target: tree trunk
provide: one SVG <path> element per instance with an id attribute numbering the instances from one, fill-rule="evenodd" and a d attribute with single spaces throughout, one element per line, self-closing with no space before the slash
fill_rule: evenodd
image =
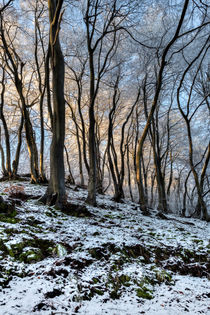
<path id="1" fill-rule="evenodd" d="M 39 181 L 39 177 L 38 158 L 38 153 L 34 135 L 33 128 L 30 119 L 29 113 L 26 107 L 25 100 L 22 94 L 22 87 L 20 92 L 21 94 L 21 98 L 23 109 L 23 113 L 24 121 L 26 136 L 27 144 L 30 160 L 31 178 L 31 182 L 34 183 L 38 183 Z"/>
<path id="2" fill-rule="evenodd" d="M 4 103 L 5 85 L 5 81 L 4 83 L 5 77 L 5 70 L 3 67 L 2 72 L 2 78 L 1 82 L 2 88 L 1 97 L 0 114 L 0 118 L 2 122 L 4 130 L 5 139 L 6 149 L 6 172 L 9 177 L 11 177 L 11 159 L 10 144 L 10 140 L 9 131 L 7 125 L 7 123 L 5 119 L 3 111 Z"/>
<path id="3" fill-rule="evenodd" d="M 86 202 L 94 206 L 96 205 L 96 153 L 95 132 L 95 117 L 94 113 L 95 93 L 95 76 L 94 69 L 93 52 L 90 46 L 89 47 L 90 43 L 88 43 L 89 55 L 90 80 L 90 95 L 89 116 L 89 133 L 88 137 L 89 143 L 89 170 L 88 191 L 88 196 Z"/>
<path id="4" fill-rule="evenodd" d="M 79 127 L 76 118 L 76 116 L 70 103 L 66 100 L 66 102 L 68 105 L 70 109 L 72 115 L 72 119 L 75 125 L 76 133 L 77 145 L 78 149 L 79 163 L 80 183 L 80 184 L 83 188 L 84 184 L 84 179 L 82 163 L 82 153 L 80 141 Z M 65 145 L 65 149 L 67 160 L 67 162 L 69 170 L 69 176 L 70 182 L 75 184 L 73 177 L 71 173 L 70 162 L 69 163 L 68 153 Z"/>
<path id="5" fill-rule="evenodd" d="M 4 177 L 5 175 L 6 177 L 7 173 L 5 166 L 5 156 L 3 148 L 1 142 L 1 126 L 0 128 L 0 147 L 1 157 L 1 161 L 2 173 Z"/>
<path id="6" fill-rule="evenodd" d="M 65 145 L 64 144 L 65 154 L 66 152 L 66 157 L 68 168 L 69 174 L 67 180 L 67 182 L 71 185 L 75 185 L 75 181 L 73 176 L 72 174 L 71 167 L 70 163 L 67 149 Z"/>
<path id="7" fill-rule="evenodd" d="M 22 131 L 24 123 L 24 119 L 22 113 L 21 114 L 21 118 L 20 125 L 18 131 L 18 142 L 16 150 L 15 159 L 13 161 L 12 166 L 13 168 L 12 173 L 14 177 L 16 177 L 18 170 L 19 163 L 20 153 L 22 142 Z"/>
<path id="8" fill-rule="evenodd" d="M 47 203 L 47 204 L 54 205 L 58 208 L 62 208 L 66 201 L 65 188 L 64 158 L 64 149 L 65 127 L 65 111 L 64 88 L 64 60 L 59 41 L 59 31 L 62 15 L 61 10 L 63 2 L 62 0 L 58 1 L 54 0 L 48 0 L 50 28 L 50 52 L 52 75 L 53 110 L 53 124 L 52 128 L 53 132 L 50 150 L 50 181 L 45 195 L 40 200 Z"/>
<path id="9" fill-rule="evenodd" d="M 198 198 L 196 208 L 196 212 L 195 210 L 194 216 L 198 216 L 197 217 L 201 216 L 204 220 L 209 221 L 210 221 L 210 214 L 209 214 L 205 203 L 203 199 L 203 188 L 206 171 L 209 163 L 210 157 L 210 144 L 209 142 L 207 154 L 201 173 L 199 187 L 200 185 L 200 196 L 198 193 Z"/>

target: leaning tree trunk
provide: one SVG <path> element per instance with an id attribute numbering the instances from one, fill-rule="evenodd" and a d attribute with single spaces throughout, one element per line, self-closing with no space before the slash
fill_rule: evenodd
<path id="1" fill-rule="evenodd" d="M 31 124 L 29 113 L 26 107 L 25 100 L 22 98 L 23 111 L 24 121 L 26 136 L 27 144 L 30 160 L 31 178 L 31 182 L 34 183 L 38 183 L 39 179 L 38 157 L 38 153 L 35 138 L 33 131 L 32 122 Z"/>
<path id="2" fill-rule="evenodd" d="M 62 208 L 65 203 L 66 199 L 65 191 L 64 154 L 65 123 L 65 111 L 64 88 L 64 60 L 59 41 L 59 32 L 62 15 L 61 10 L 63 2 L 62 0 L 48 0 L 50 28 L 50 52 L 52 76 L 53 109 L 53 124 L 52 129 L 53 133 L 50 151 L 50 181 L 46 193 L 41 200 L 46 203 L 53 205 L 55 204 L 57 208 Z"/>
<path id="3" fill-rule="evenodd" d="M 12 176 L 15 177 L 17 176 L 18 168 L 19 164 L 20 154 L 22 142 L 22 128 L 23 130 L 24 120 L 22 112 L 21 114 L 21 118 L 20 125 L 18 131 L 18 141 L 16 150 L 15 159 L 13 161 L 12 165 L 13 169 L 12 172 Z"/>
<path id="4" fill-rule="evenodd" d="M 64 147 L 66 155 L 66 159 L 69 173 L 67 180 L 67 182 L 71 185 L 75 185 L 75 181 L 71 170 L 71 166 L 70 163 L 67 149 L 65 145 L 64 146 Z"/>

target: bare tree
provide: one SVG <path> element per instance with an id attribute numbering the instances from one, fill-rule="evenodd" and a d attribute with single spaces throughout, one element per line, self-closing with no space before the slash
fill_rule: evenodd
<path id="1" fill-rule="evenodd" d="M 65 121 L 65 111 L 64 88 L 64 60 L 59 40 L 59 33 L 63 12 L 62 10 L 63 0 L 48 0 L 50 30 L 50 53 L 52 76 L 53 109 L 53 125 L 52 130 L 53 132 L 50 153 L 50 181 L 45 195 L 41 199 L 41 201 L 53 205 L 55 204 L 57 208 L 62 208 L 66 201 L 65 189 L 64 156 Z"/>
<path id="2" fill-rule="evenodd" d="M 5 61 L 8 69 L 13 79 L 16 89 L 21 101 L 22 111 L 24 119 L 24 123 L 26 135 L 28 150 L 30 158 L 31 176 L 31 181 L 36 184 L 39 180 L 38 157 L 37 147 L 36 144 L 33 127 L 30 119 L 29 108 L 33 106 L 36 102 L 36 98 L 32 101 L 30 105 L 27 104 L 26 97 L 24 94 L 23 77 L 23 70 L 25 65 L 18 54 L 9 35 L 6 28 L 4 30 L 3 16 L 1 12 L 0 17 L 0 33 L 3 46 L 5 53 Z M 32 80 L 33 73 L 30 79 Z"/>
<path id="3" fill-rule="evenodd" d="M 96 197 L 97 179 L 99 179 L 96 161 L 97 157 L 95 133 L 95 103 L 102 77 L 109 67 L 111 58 L 115 55 L 118 44 L 117 32 L 121 29 L 121 24 L 126 18 L 132 10 L 132 5 L 133 1 L 126 1 L 126 3 L 115 0 L 110 3 L 109 1 L 87 0 L 86 7 L 84 15 L 84 19 L 86 27 L 86 33 L 89 62 L 90 83 L 89 90 L 89 169 L 88 193 L 87 202 L 93 205 L 96 205 Z"/>
<path id="4" fill-rule="evenodd" d="M 163 78 L 163 73 L 167 64 L 166 58 L 170 49 L 178 38 L 184 19 L 188 7 L 189 1 L 190 0 L 185 0 L 180 18 L 175 32 L 172 38 L 166 46 L 162 54 L 159 71 L 158 72 L 156 87 L 155 93 L 150 111 L 142 134 L 138 142 L 137 157 L 136 156 L 137 163 L 136 161 L 137 167 L 137 178 L 140 200 L 140 204 L 143 211 L 146 207 L 146 203 L 144 193 L 143 185 L 141 181 L 140 167 L 142 154 L 143 150 L 143 146 L 148 133 L 149 128 L 156 108 L 158 104 L 159 97 L 161 90 Z"/>
<path id="5" fill-rule="evenodd" d="M 197 190 L 198 198 L 196 209 L 197 215 L 201 215 L 205 220 L 209 220 L 209 217 L 206 205 L 203 196 L 203 187 L 205 175 L 209 161 L 209 143 L 208 146 L 207 153 L 203 168 L 201 173 L 201 177 L 199 181 L 199 176 L 195 166 L 194 157 L 193 138 L 192 136 L 191 123 L 195 115 L 199 108 L 203 105 L 204 101 L 208 96 L 207 95 L 195 106 L 193 110 L 190 110 L 190 106 L 194 90 L 194 85 L 202 63 L 210 47 L 209 43 L 209 35 L 206 40 L 196 56 L 193 58 L 186 68 L 181 78 L 177 91 L 177 102 L 179 110 L 185 122 L 187 130 L 188 141 L 189 147 L 189 162 L 192 173 L 194 177 L 195 182 L 195 186 Z M 181 95 L 181 90 L 186 76 L 192 67 L 200 58 L 200 60 L 196 70 L 190 87 L 188 92 L 188 96 L 186 106 L 182 106 Z"/>

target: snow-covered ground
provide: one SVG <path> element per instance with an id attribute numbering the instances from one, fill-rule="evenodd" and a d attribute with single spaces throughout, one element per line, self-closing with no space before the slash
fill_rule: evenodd
<path id="1" fill-rule="evenodd" d="M 107 314 L 111 315 L 140 314 L 157 315 L 210 314 L 209 296 L 210 298 L 209 263 L 208 258 L 210 225 L 206 222 L 193 219 L 184 219 L 170 215 L 167 220 L 159 218 L 155 210 L 151 211 L 151 216 L 142 215 L 137 204 L 126 201 L 122 203 L 115 203 L 107 196 L 98 195 L 97 200 L 98 207 L 86 206 L 92 216 L 85 216 L 82 210 L 79 217 L 67 214 L 48 206 L 44 206 L 34 199 L 18 202 L 16 209 L 17 213 L 13 213 L 8 220 L 0 213 L 0 315 L 31 314 L 85 314 L 96 315 Z M 4 192 L 6 187 L 13 185 L 22 185 L 26 194 L 36 196 L 44 194 L 46 187 L 28 184 L 28 182 L 12 183 L 0 183 L 0 192 L 4 198 L 8 198 L 8 192 Z M 72 187 L 67 189 L 69 203 L 83 206 L 87 191 Z"/>

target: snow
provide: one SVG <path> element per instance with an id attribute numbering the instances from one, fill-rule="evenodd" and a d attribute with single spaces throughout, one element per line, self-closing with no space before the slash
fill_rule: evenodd
<path id="1" fill-rule="evenodd" d="M 39 261 L 23 262 L 18 258 L 7 255 L 0 251 L 0 315 L 33 314 L 84 314 L 97 315 L 106 314 L 113 315 L 144 314 L 153 315 L 210 314 L 209 298 L 210 294 L 209 270 L 202 276 L 193 276 L 189 273 L 183 274 L 168 269 L 169 264 L 184 264 L 204 267 L 207 263 L 206 258 L 209 248 L 210 225 L 203 221 L 192 219 L 186 219 L 170 215 L 166 221 L 156 217 L 157 211 L 151 211 L 151 216 L 143 216 L 137 204 L 127 201 L 116 203 L 107 196 L 97 195 L 97 207 L 86 206 L 93 216 L 89 217 L 77 217 L 68 215 L 51 207 L 42 205 L 36 200 L 29 199 L 16 206 L 18 222 L 14 223 L 0 221 L 0 237 L 7 248 L 12 250 L 21 243 L 26 243 L 22 250 L 23 255 L 29 253 L 28 259 L 33 258 L 34 254 L 30 252 L 35 242 L 52 243 L 52 252 L 47 248 L 48 254 Z M 67 189 L 69 202 L 83 206 L 87 191 L 72 187 Z M 42 195 L 47 187 L 32 185 L 27 182 L 21 182 L 26 194 Z M 161 257 L 159 262 L 155 254 L 155 249 L 160 249 L 166 256 Z M 148 295 L 149 299 L 143 298 L 136 293 L 143 288 Z M 12 184 L 0 182 L 0 193 Z M 1 288 L 1 279 L 5 280 L 8 276 L 8 283 Z M 187 262 L 183 260 L 188 252 Z M 3 198 L 9 197 L 4 193 Z M 35 247 L 34 252 L 39 251 Z M 196 260 L 193 258 L 196 252 Z"/>

